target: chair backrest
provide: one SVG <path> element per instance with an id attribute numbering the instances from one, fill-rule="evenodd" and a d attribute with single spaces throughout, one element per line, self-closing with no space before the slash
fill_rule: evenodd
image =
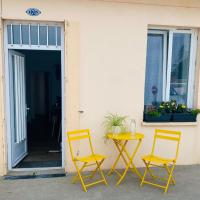
<path id="1" fill-rule="evenodd" d="M 89 129 L 83 129 L 85 130 L 80 130 L 68 131 L 67 133 L 68 139 L 70 150 L 70 152 L 73 160 L 75 158 L 73 150 L 73 147 L 72 142 L 77 141 L 83 140 L 87 139 L 89 142 L 89 146 L 92 153 L 93 155 L 94 153 L 94 152 L 91 140 L 90 131 Z"/>
<path id="2" fill-rule="evenodd" d="M 151 154 L 152 154 L 153 156 L 156 145 L 157 140 L 164 140 L 176 142 L 176 150 L 174 159 L 176 162 L 177 156 L 178 158 L 179 147 L 180 143 L 181 133 L 180 131 L 176 131 L 166 130 L 155 129 L 155 131 L 153 145 Z"/>

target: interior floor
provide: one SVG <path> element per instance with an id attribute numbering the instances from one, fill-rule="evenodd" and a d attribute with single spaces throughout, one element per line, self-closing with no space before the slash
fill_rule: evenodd
<path id="1" fill-rule="evenodd" d="M 60 148 L 51 142 L 40 141 L 36 141 L 29 145 L 29 149 L 28 156 L 27 156 L 15 167 L 18 168 L 30 168 L 49 167 L 58 167 L 62 165 L 62 161 Z"/>
<path id="2" fill-rule="evenodd" d="M 58 167 L 62 165 L 61 136 L 61 67 L 61 53 L 58 51 L 49 51 L 27 50 L 19 50 L 17 51 L 25 55 L 26 60 L 25 64 L 26 70 L 26 85 L 27 113 L 27 141 L 28 155 L 14 168 L 30 168 L 53 167 Z"/>

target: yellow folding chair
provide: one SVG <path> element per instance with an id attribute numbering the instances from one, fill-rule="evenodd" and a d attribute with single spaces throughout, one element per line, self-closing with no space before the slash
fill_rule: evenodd
<path id="1" fill-rule="evenodd" d="M 87 130 L 80 130 L 70 131 L 67 133 L 70 150 L 71 156 L 77 172 L 77 174 L 72 180 L 73 183 L 75 183 L 79 178 L 82 185 L 84 191 L 87 192 L 87 188 L 94 185 L 104 182 L 105 185 L 107 185 L 107 182 L 105 177 L 101 169 L 102 168 L 100 168 L 106 157 L 106 156 L 101 155 L 99 154 L 95 154 L 94 151 L 91 140 L 90 132 L 89 129 L 85 129 Z M 89 141 L 89 145 L 91 152 L 91 154 L 87 156 L 82 157 L 76 156 L 74 156 L 73 147 L 72 142 L 77 141 L 84 140 L 82 139 L 86 139 Z M 90 178 L 91 179 L 94 177 L 98 170 L 102 179 L 97 181 L 86 184 L 84 179 Z M 85 168 L 93 165 L 97 166 L 96 167 L 89 176 L 83 176 L 82 173 Z M 82 163 L 82 167 L 81 165 L 80 169 L 78 163 Z"/>
<path id="2" fill-rule="evenodd" d="M 150 155 L 145 155 L 147 156 L 142 157 L 142 159 L 146 167 L 141 183 L 141 187 L 144 183 L 147 184 L 148 184 L 164 189 L 165 194 L 168 190 L 169 185 L 171 184 L 175 185 L 175 180 L 173 176 L 174 168 L 175 168 L 179 150 L 179 146 L 180 142 L 181 132 L 177 131 L 163 130 L 156 129 L 155 132 L 152 150 Z M 176 150 L 174 158 L 166 158 L 158 156 L 155 155 L 155 148 L 158 141 L 158 140 L 162 140 L 171 141 L 176 143 Z M 154 166 L 164 168 L 166 171 L 168 175 L 168 177 L 166 178 L 154 175 L 154 174 L 150 168 L 150 166 Z M 145 178 L 147 174 L 147 172 L 148 172 L 152 179 L 155 180 L 157 179 L 166 182 L 166 185 L 161 185 L 154 182 L 152 182 L 145 180 Z"/>

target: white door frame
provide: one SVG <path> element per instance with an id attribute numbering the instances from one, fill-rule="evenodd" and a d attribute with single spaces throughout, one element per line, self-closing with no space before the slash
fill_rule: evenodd
<path id="1" fill-rule="evenodd" d="M 41 22 L 23 21 L 24 22 L 18 21 L 14 21 L 6 20 L 4 23 L 4 48 L 5 68 L 5 104 L 6 130 L 7 151 L 8 165 L 8 170 L 19 171 L 25 171 L 23 170 L 29 171 L 36 170 L 55 169 L 64 168 L 65 162 L 65 127 L 64 118 L 65 112 L 64 114 L 65 108 L 65 103 L 64 94 L 65 89 L 64 80 L 64 50 L 65 52 L 64 43 L 64 23 L 56 22 Z M 14 23 L 21 24 L 23 23 L 38 24 L 59 25 L 61 28 L 61 50 L 57 50 L 61 52 L 61 85 L 62 105 L 62 129 L 61 133 L 62 137 L 62 163 L 61 167 L 54 167 L 34 168 L 12 168 L 11 161 L 11 131 L 10 114 L 11 116 L 10 109 L 10 100 L 9 96 L 10 92 L 9 85 L 9 66 L 8 62 L 9 56 L 9 49 L 13 48 L 8 47 L 7 29 L 7 25 L 11 23 L 16 24 Z M 31 47 L 29 48 L 25 47 L 24 48 L 22 44 L 21 47 L 16 48 L 14 47 L 13 49 L 24 50 L 28 49 L 31 50 L 55 50 L 55 49 L 38 46 L 38 48 L 29 46 Z"/>

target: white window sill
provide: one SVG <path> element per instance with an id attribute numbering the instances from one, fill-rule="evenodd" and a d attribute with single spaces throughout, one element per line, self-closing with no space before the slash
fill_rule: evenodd
<path id="1" fill-rule="evenodd" d="M 198 122 L 164 122 L 166 123 L 162 122 L 158 122 L 154 123 L 150 122 L 142 122 L 142 126 L 197 126 L 198 124 Z"/>

